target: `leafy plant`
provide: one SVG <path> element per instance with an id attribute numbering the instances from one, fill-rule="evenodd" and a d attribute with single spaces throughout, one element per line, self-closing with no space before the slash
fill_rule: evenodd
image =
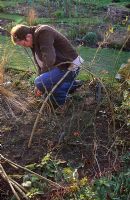
<path id="1" fill-rule="evenodd" d="M 106 199 L 117 200 L 115 199 L 124 200 L 128 200 L 130 197 L 130 168 L 128 167 L 130 162 L 130 153 L 128 153 L 123 157 L 124 167 L 121 172 L 112 175 L 111 178 L 104 177 L 100 177 L 102 178 L 96 180 L 93 187 L 94 191 L 96 191 L 98 194 L 99 199 Z"/>
<path id="2" fill-rule="evenodd" d="M 84 43 L 88 45 L 89 46 L 95 46 L 96 45 L 98 41 L 98 37 L 96 33 L 94 32 L 88 32 L 82 39 Z"/>
<path id="3" fill-rule="evenodd" d="M 48 153 L 41 161 L 39 164 L 36 163 L 25 166 L 29 169 L 34 171 L 38 171 L 40 175 L 41 175 L 57 182 L 63 182 L 66 184 L 65 191 L 62 195 L 63 195 L 65 200 L 75 199 L 76 200 L 80 200 L 78 199 L 84 200 L 88 199 L 89 200 L 98 200 L 98 198 L 96 198 L 95 192 L 94 192 L 89 184 L 88 179 L 85 177 L 80 180 L 78 177 L 78 173 L 77 169 L 73 169 L 72 167 L 67 167 L 69 166 L 64 167 L 65 163 L 65 161 L 59 160 L 53 160 L 51 154 Z M 39 178 L 29 173 L 23 176 L 23 181 L 22 186 L 26 188 L 28 192 L 27 193 L 28 198 L 32 198 L 39 194 L 43 194 L 47 192 L 50 192 L 51 188 L 49 188 L 47 183 L 46 182 L 42 182 Z M 57 195 L 56 193 L 54 199 L 57 199 Z"/>

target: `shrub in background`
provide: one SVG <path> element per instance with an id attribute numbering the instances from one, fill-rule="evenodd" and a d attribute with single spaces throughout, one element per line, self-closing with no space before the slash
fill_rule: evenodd
<path id="1" fill-rule="evenodd" d="M 54 17 L 59 19 L 60 17 L 60 19 L 63 18 L 64 18 L 64 12 L 62 10 L 58 10 L 54 12 L 53 15 Z"/>
<path id="2" fill-rule="evenodd" d="M 72 40 L 77 41 L 81 41 L 82 43 L 82 39 L 83 37 L 86 33 L 87 30 L 88 32 L 88 26 L 84 25 L 84 26 L 79 24 L 79 25 L 72 26 L 71 28 L 67 33 L 67 37 L 71 39 Z"/>
<path id="3" fill-rule="evenodd" d="M 94 47 L 97 45 L 98 40 L 98 36 L 96 32 L 90 32 L 86 33 L 86 34 L 82 39 L 84 44 L 89 46 Z"/>

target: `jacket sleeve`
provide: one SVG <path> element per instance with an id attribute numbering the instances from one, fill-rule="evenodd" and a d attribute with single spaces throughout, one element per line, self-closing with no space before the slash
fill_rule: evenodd
<path id="1" fill-rule="evenodd" d="M 42 30 L 39 34 L 38 39 L 40 49 L 42 56 L 43 67 L 41 69 L 42 73 L 43 72 L 47 71 L 54 67 L 55 59 L 56 61 L 56 56 L 55 49 L 53 43 L 54 45 L 54 35 L 51 31 L 45 30 L 43 32 Z"/>

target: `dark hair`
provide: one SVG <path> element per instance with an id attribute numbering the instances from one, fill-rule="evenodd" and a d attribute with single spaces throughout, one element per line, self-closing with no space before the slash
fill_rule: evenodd
<path id="1" fill-rule="evenodd" d="M 26 39 L 26 35 L 30 33 L 30 27 L 25 25 L 20 24 L 15 26 L 11 29 L 11 36 L 12 40 L 14 43 L 21 40 L 25 40 Z"/>

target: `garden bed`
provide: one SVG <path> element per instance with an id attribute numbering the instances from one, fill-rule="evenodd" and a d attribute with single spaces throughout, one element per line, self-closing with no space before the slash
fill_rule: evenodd
<path id="1" fill-rule="evenodd" d="M 3 112 L 1 118 L 1 153 L 2 155 L 23 166 L 34 163 L 39 163 L 44 156 L 48 153 L 51 152 L 54 159 L 60 159 L 64 161 L 66 167 L 68 164 L 74 168 L 78 169 L 79 177 L 82 178 L 86 176 L 91 180 L 95 177 L 99 177 L 117 170 L 121 167 L 120 156 L 128 150 L 129 145 L 127 141 L 129 141 L 128 131 L 124 123 L 117 120 L 116 123 L 116 136 L 113 132 L 112 113 L 109 105 L 106 101 L 105 92 L 102 97 L 105 101 L 102 105 L 98 104 L 95 99 L 95 86 L 88 88 L 88 81 L 84 85 L 77 93 L 73 95 L 63 112 L 50 112 L 50 109 L 44 109 L 33 138 L 31 148 L 28 148 L 28 143 L 30 136 L 38 111 L 42 104 L 43 99 L 34 98 L 33 93 L 33 87 L 28 84 L 29 75 L 24 75 L 15 71 L 8 71 L 7 76 L 12 78 L 12 91 L 19 96 L 21 100 L 28 102 L 28 110 L 25 112 L 20 111 L 12 107 L 9 110 L 9 106 L 5 101 L 4 96 L 2 99 L 2 110 Z M 5 194 L 6 199 L 11 199 L 6 196 L 8 188 L 4 182 L 2 189 L 3 200 Z M 9 174 L 15 173 L 8 167 L 6 169 Z M 19 78 L 20 82 L 16 82 Z"/>

